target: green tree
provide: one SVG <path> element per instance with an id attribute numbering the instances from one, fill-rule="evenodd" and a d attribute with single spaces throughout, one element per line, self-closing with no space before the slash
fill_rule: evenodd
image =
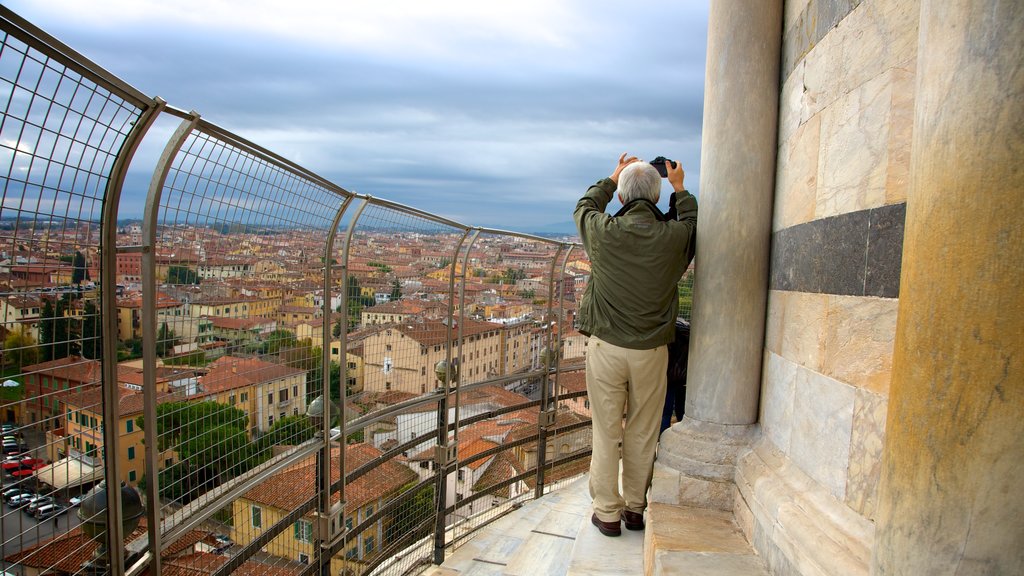
<path id="1" fill-rule="evenodd" d="M 280 444 L 289 445 L 299 444 L 313 438 L 315 431 L 308 418 L 304 415 L 292 415 L 278 420 L 271 427 L 259 440 L 260 446 L 266 449 L 271 446 Z"/>
<path id="2" fill-rule="evenodd" d="M 393 279 L 392 289 L 389 298 L 393 301 L 400 300 L 402 297 L 401 285 L 398 279 Z"/>
<path id="3" fill-rule="evenodd" d="M 528 276 L 523 268 L 516 269 L 509 267 L 502 276 L 502 279 L 506 284 L 513 285 L 520 280 L 524 279 Z"/>
<path id="4" fill-rule="evenodd" d="M 76 251 L 73 260 L 73 264 L 72 277 L 71 282 L 78 287 L 84 280 L 88 280 L 90 279 L 85 258 L 84 256 L 80 251 Z"/>
<path id="5" fill-rule="evenodd" d="M 9 332 L 4 340 L 4 362 L 15 366 L 20 373 L 22 367 L 31 365 L 37 363 L 39 358 L 39 352 L 34 339 L 30 333 L 21 325 L 17 325 Z"/>
<path id="6" fill-rule="evenodd" d="M 70 294 L 66 294 L 54 302 L 49 299 L 44 299 L 44 304 L 41 312 L 39 330 L 43 361 L 49 361 L 80 354 L 80 334 L 73 321 L 68 314 L 72 307 Z"/>
<path id="7" fill-rule="evenodd" d="M 84 304 L 82 326 L 82 356 L 91 359 L 99 359 L 102 355 L 102 334 L 101 321 L 96 304 L 91 300 L 86 300 Z"/>
<path id="8" fill-rule="evenodd" d="M 156 354 L 160 357 L 168 356 L 179 342 L 173 330 L 169 328 L 166 322 L 163 322 L 158 330 L 156 342 Z"/>
<path id="9" fill-rule="evenodd" d="M 200 284 L 200 279 L 196 271 L 184 266 L 179 266 L 175 265 L 168 268 L 167 281 L 169 284 L 184 285 L 193 285 Z"/>
<path id="10" fill-rule="evenodd" d="M 278 354 L 283 350 L 294 348 L 297 344 L 297 339 L 294 333 L 285 329 L 276 329 L 268 334 L 266 338 L 262 344 L 261 353 L 266 354 Z"/>
<path id="11" fill-rule="evenodd" d="M 401 539 L 405 541 L 414 541 L 430 533 L 433 527 L 428 520 L 433 517 L 435 508 L 434 495 L 434 486 L 430 484 L 421 488 L 410 498 L 397 507 L 390 515 L 391 521 L 386 524 L 385 541 L 391 544 Z M 404 494 L 415 487 L 414 483 L 403 487 L 400 492 Z"/>
<path id="12" fill-rule="evenodd" d="M 232 406 L 211 401 L 197 402 L 169 402 L 157 405 L 158 450 L 175 449 L 180 460 L 160 473 L 160 492 L 163 497 L 187 502 L 202 492 L 249 470 L 265 461 L 269 455 L 247 437 L 248 419 L 244 411 Z M 141 416 L 136 422 L 143 430 L 147 424 Z"/>

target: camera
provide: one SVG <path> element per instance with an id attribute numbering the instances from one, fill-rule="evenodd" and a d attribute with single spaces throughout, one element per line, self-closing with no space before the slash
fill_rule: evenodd
<path id="1" fill-rule="evenodd" d="M 668 164 L 673 168 L 677 167 L 677 163 L 673 161 L 662 156 L 658 156 L 653 160 L 649 163 L 657 170 L 661 177 L 667 177 L 667 169 L 666 164 Z"/>

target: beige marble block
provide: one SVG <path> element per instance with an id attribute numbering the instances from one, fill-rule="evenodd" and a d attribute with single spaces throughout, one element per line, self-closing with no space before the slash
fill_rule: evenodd
<path id="1" fill-rule="evenodd" d="M 817 113 L 869 81 L 896 67 L 903 67 L 917 58 L 917 24 L 920 8 L 920 0 L 867 0 L 851 12 L 806 55 L 803 83 L 812 114 Z"/>
<path id="2" fill-rule="evenodd" d="M 887 397 L 891 379 L 892 363 L 898 304 L 898 299 L 829 295 L 827 309 L 822 373 L 828 376 L 856 387 L 865 389 Z"/>
<path id="3" fill-rule="evenodd" d="M 842 97 L 822 112 L 815 208 L 815 218 L 823 218 L 884 205 L 887 173 L 890 118 L 892 107 L 892 73 L 885 73 L 869 81 Z"/>
<path id="4" fill-rule="evenodd" d="M 780 290 L 771 290 L 768 296 L 765 336 L 765 348 L 770 351 L 776 354 L 781 354 L 782 346 L 784 323 L 784 313 L 787 302 L 793 292 Z"/>
<path id="5" fill-rule="evenodd" d="M 782 313 L 782 341 L 780 355 L 795 363 L 815 371 L 821 371 L 824 355 L 828 299 L 828 295 L 800 292 L 791 292 L 785 302 L 785 307 Z"/>
<path id="6" fill-rule="evenodd" d="M 845 501 L 848 506 L 870 520 L 874 520 L 877 501 L 882 457 L 885 439 L 885 429 L 888 410 L 888 401 L 886 397 L 864 390 L 857 390 L 855 397 L 847 487 Z"/>
<path id="7" fill-rule="evenodd" d="M 888 150 L 888 162 L 885 185 L 885 204 L 893 204 L 906 201 L 909 184 L 910 160 L 913 134 L 914 114 L 914 103 L 916 84 L 916 61 L 912 61 L 904 68 L 895 68 L 892 73 L 891 105 Z"/>
<path id="8" fill-rule="evenodd" d="M 773 232 L 813 220 L 815 216 L 820 142 L 820 116 L 814 116 L 798 128 L 790 139 L 781 145 L 779 154 L 773 222 Z"/>
<path id="9" fill-rule="evenodd" d="M 835 498 L 840 500 L 845 496 L 851 439 L 855 392 L 854 388 L 810 370 L 798 369 L 794 384 L 793 426 L 789 449 L 789 457 L 802 471 L 821 485 Z"/>
<path id="10" fill-rule="evenodd" d="M 783 450 L 788 450 L 791 436 L 793 417 L 794 388 L 796 377 L 797 365 L 770 351 L 766 351 L 763 378 L 759 421 L 764 435 L 776 446 Z"/>

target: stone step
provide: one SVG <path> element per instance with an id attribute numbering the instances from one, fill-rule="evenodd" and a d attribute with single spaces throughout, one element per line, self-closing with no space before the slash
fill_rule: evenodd
<path id="1" fill-rule="evenodd" d="M 658 503 L 652 503 L 648 506 L 644 544 L 644 576 L 768 576 L 768 571 L 762 558 L 755 553 L 731 513 L 726 511 Z"/>

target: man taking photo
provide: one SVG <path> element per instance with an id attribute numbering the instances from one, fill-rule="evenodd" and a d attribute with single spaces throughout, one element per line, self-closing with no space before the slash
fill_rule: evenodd
<path id="1" fill-rule="evenodd" d="M 586 357 L 586 377 L 593 421 L 593 448 L 590 472 L 590 491 L 593 501 L 592 523 L 607 537 L 621 534 L 620 520 L 631 530 L 643 530 L 646 494 L 651 478 L 666 388 L 667 346 L 674 339 L 678 302 L 677 285 L 694 254 L 697 213 L 697 199 L 684 189 L 684 172 L 678 162 L 664 161 L 665 174 L 674 191 L 671 201 L 677 219 L 665 216 L 658 208 L 662 178 L 655 166 L 623 153 L 612 175 L 591 186 L 575 207 L 574 220 L 591 263 L 591 275 L 578 311 L 579 332 L 590 337 Z M 614 216 L 603 212 L 616 192 L 623 206 Z M 618 488 L 621 441 L 622 491 Z"/>

